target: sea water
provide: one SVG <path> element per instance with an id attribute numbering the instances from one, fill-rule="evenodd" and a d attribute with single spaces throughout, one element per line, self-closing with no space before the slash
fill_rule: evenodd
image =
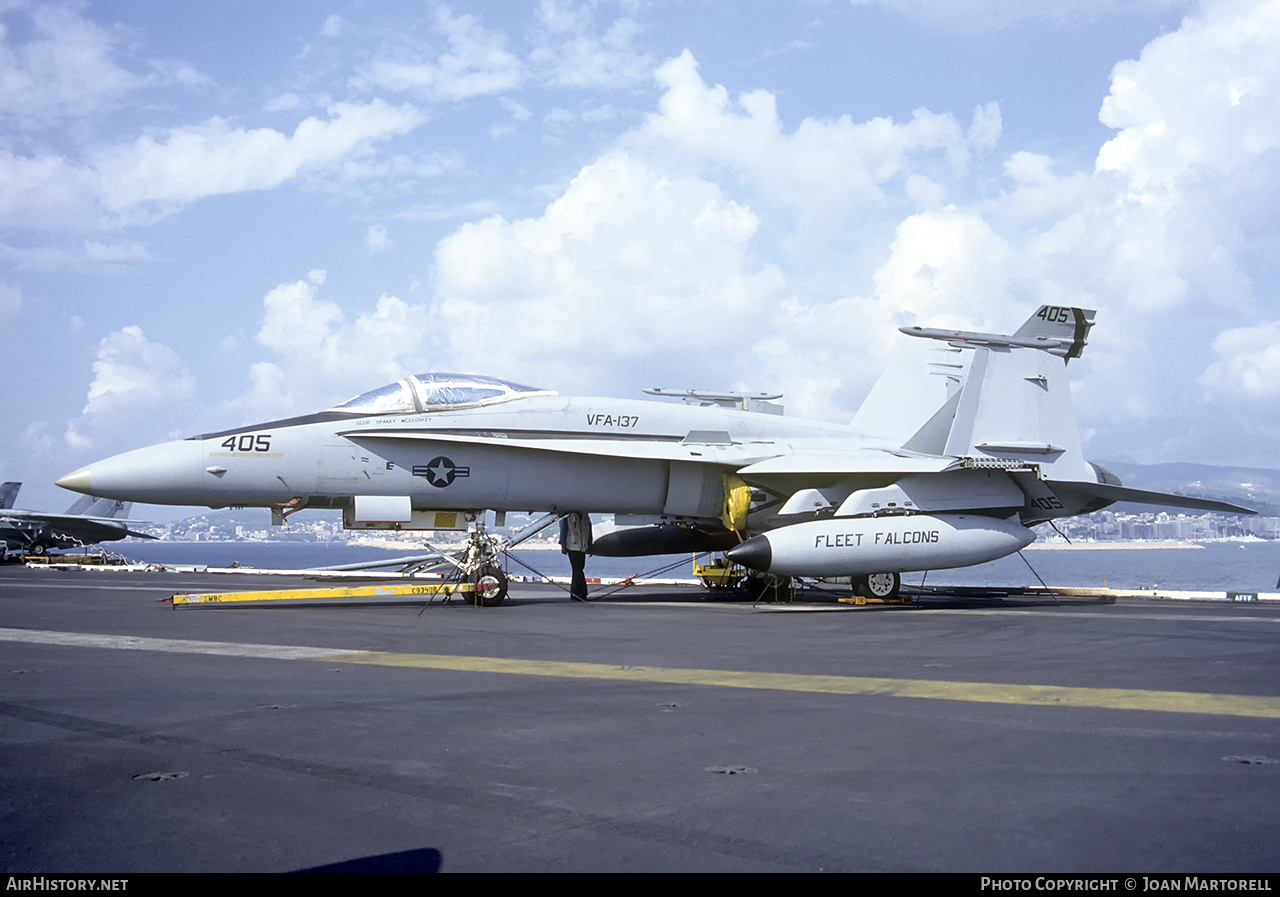
<path id="1" fill-rule="evenodd" d="M 1197 548 L 1116 548 L 1032 550 L 973 567 L 904 574 L 904 582 L 913 584 L 1015 587 L 1039 585 L 1039 580 L 1050 586 L 1103 587 L 1130 589 L 1273 591 L 1280 589 L 1280 541 L 1206 542 Z M 406 542 L 393 549 L 320 542 L 172 542 L 129 540 L 102 547 L 136 561 L 170 565 L 240 566 L 267 569 L 303 569 L 344 564 L 371 562 L 425 553 L 426 549 Z M 659 576 L 665 578 L 691 578 L 692 556 L 670 555 L 638 558 L 587 557 L 588 577 Z M 568 577 L 570 571 L 567 558 L 556 550 L 515 550 L 506 565 L 512 575 Z"/>

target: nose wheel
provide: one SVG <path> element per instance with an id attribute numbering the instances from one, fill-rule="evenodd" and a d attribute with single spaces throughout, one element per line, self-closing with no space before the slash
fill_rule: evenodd
<path id="1" fill-rule="evenodd" d="M 474 591 L 466 594 L 468 602 L 479 607 L 493 607 L 501 604 L 507 595 L 508 579 L 505 573 L 499 568 L 495 566 L 487 566 L 471 576 L 471 581 L 474 587 Z"/>
<path id="2" fill-rule="evenodd" d="M 478 607 L 492 607 L 500 605 L 506 598 L 508 590 L 508 578 L 499 564 L 501 545 L 497 538 L 488 535 L 481 524 L 471 531 L 462 562 L 458 563 L 460 579 L 471 584 L 473 590 L 463 593 L 468 603 Z"/>

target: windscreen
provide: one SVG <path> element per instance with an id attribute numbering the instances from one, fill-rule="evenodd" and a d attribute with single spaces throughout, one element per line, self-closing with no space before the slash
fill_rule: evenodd
<path id="1" fill-rule="evenodd" d="M 415 375 L 397 382 L 363 394 L 334 407 L 329 410 L 363 414 L 414 413 L 421 411 L 439 410 L 504 401 L 536 394 L 553 395 L 551 391 L 486 376 L 443 372 L 430 372 Z"/>

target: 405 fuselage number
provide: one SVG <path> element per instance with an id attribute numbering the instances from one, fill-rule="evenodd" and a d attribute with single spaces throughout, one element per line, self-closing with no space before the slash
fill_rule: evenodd
<path id="1" fill-rule="evenodd" d="M 270 452 L 270 434 L 244 434 L 237 437 L 231 436 L 221 443 L 221 447 L 233 452 Z"/>

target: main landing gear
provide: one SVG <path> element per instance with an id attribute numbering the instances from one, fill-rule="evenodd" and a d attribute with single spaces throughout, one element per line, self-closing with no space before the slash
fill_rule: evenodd
<path id="1" fill-rule="evenodd" d="M 881 601 L 891 601 L 897 598 L 901 584 L 901 579 L 899 573 L 875 573 L 854 578 L 855 592 L 865 598 Z"/>

